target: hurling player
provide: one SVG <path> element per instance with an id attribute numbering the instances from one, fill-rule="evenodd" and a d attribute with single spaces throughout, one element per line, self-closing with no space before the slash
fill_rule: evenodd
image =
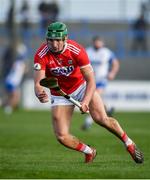
<path id="1" fill-rule="evenodd" d="M 37 51 L 34 57 L 34 83 L 35 93 L 40 102 L 44 103 L 48 101 L 48 96 L 44 89 L 40 84 L 40 80 L 46 77 L 53 77 L 57 78 L 60 88 L 66 93 L 70 95 L 81 103 L 81 112 L 85 113 L 89 111 L 91 116 L 96 123 L 104 127 L 109 131 L 118 137 L 125 145 L 127 150 L 130 154 L 136 163 L 143 163 L 143 156 L 141 152 L 137 148 L 134 142 L 130 139 L 126 133 L 121 127 L 117 121 L 117 120 L 111 117 L 108 117 L 105 111 L 104 105 L 96 89 L 93 70 L 86 52 L 84 48 L 76 42 L 72 40 L 68 39 L 68 33 L 67 28 L 65 24 L 60 22 L 54 22 L 48 26 L 46 37 L 46 42 L 41 45 Z M 52 118 L 54 130 L 57 140 L 63 145 L 68 148 L 81 152 L 85 155 L 85 163 L 89 163 L 93 161 L 96 156 L 96 149 L 88 145 L 81 140 L 71 134 L 70 131 L 71 120 L 74 109 L 74 105 L 66 99 L 58 94 L 57 92 L 50 88 L 51 96 Z"/>

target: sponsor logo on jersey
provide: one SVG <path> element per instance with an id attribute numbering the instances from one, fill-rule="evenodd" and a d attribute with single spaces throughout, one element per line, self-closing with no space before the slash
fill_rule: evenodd
<path id="1" fill-rule="evenodd" d="M 41 70 L 41 65 L 39 63 L 35 63 L 34 66 L 34 70 L 38 71 Z"/>
<path id="2" fill-rule="evenodd" d="M 74 66 L 68 66 L 64 67 L 60 67 L 52 68 L 50 70 L 53 75 L 58 76 L 62 75 L 67 76 L 68 76 L 73 72 L 74 68 Z"/>

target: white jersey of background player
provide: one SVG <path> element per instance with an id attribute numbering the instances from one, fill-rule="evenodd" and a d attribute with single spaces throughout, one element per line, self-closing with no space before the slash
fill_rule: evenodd
<path id="1" fill-rule="evenodd" d="M 11 69 L 5 80 L 5 87 L 7 95 L 7 98 L 5 103 L 5 107 L 4 109 L 5 113 L 10 114 L 13 110 L 14 109 L 18 106 L 20 99 L 20 87 L 26 70 L 27 52 L 27 48 L 23 43 L 17 42 L 15 52 L 16 56 L 16 60 L 15 60 Z"/>
<path id="2" fill-rule="evenodd" d="M 96 36 L 93 39 L 92 46 L 89 46 L 86 50 L 93 68 L 95 74 L 96 86 L 97 90 L 100 94 L 100 95 L 104 92 L 106 85 L 107 87 L 108 80 L 113 80 L 115 77 L 119 69 L 119 62 L 115 55 L 111 50 L 104 46 L 104 42 L 103 41 L 100 37 Z M 82 129 L 86 129 L 90 127 L 93 121 L 91 117 L 89 115 L 85 120 L 84 125 L 83 123 Z M 112 111 L 112 107 L 108 112 L 108 115 L 111 115 Z"/>

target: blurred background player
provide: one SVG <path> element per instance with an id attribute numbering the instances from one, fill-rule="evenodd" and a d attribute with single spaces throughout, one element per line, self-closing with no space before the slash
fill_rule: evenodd
<path id="1" fill-rule="evenodd" d="M 99 94 L 102 95 L 108 83 L 108 80 L 113 80 L 116 76 L 119 70 L 119 62 L 115 55 L 111 50 L 104 46 L 104 42 L 99 36 L 95 36 L 93 37 L 92 46 L 88 47 L 86 50 L 87 53 L 91 62 L 95 75 L 96 84 L 96 88 Z M 84 123 L 81 128 L 84 130 L 89 129 L 91 126 L 93 122 L 93 121 L 90 115 L 88 116 L 87 116 Z M 114 109 L 112 106 L 109 110 L 106 106 L 105 106 L 107 114 L 111 117 Z"/>
<path id="2" fill-rule="evenodd" d="M 5 99 L 3 100 L 4 112 L 7 114 L 11 114 L 15 108 L 19 105 L 20 99 L 20 90 L 22 81 L 27 68 L 27 47 L 22 43 L 18 41 L 14 46 L 15 47 L 14 54 L 15 59 L 10 68 L 9 72 L 6 76 L 4 80 L 5 88 Z M 7 55 L 6 57 L 6 53 L 4 57 L 5 57 L 4 61 L 7 58 L 9 58 L 8 53 L 6 51 Z M 7 62 L 3 62 L 4 69 L 5 67 L 5 63 Z M 9 61 L 9 59 L 6 60 Z"/>

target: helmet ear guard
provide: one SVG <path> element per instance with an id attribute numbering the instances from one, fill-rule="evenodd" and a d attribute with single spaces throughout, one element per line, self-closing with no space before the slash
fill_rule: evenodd
<path id="1" fill-rule="evenodd" d="M 68 35 L 67 28 L 65 24 L 60 22 L 54 22 L 56 23 L 51 23 L 48 27 L 48 29 L 46 33 L 46 38 L 49 39 L 63 39 L 64 41 L 66 35 L 67 36 Z"/>

